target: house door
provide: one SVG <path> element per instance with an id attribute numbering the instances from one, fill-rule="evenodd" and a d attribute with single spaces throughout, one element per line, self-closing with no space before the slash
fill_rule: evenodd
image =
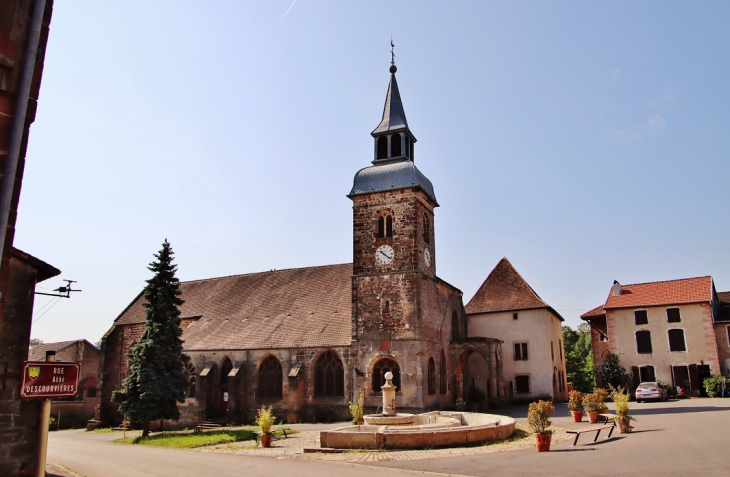
<path id="1" fill-rule="evenodd" d="M 710 365 L 697 365 L 697 372 L 699 384 L 700 395 L 707 398 L 707 394 L 704 387 L 704 379 L 711 377 Z"/>
<path id="2" fill-rule="evenodd" d="M 678 386 L 684 388 L 686 392 L 691 389 L 688 367 L 686 366 L 672 366 L 672 372 L 674 383 L 675 388 Z"/>

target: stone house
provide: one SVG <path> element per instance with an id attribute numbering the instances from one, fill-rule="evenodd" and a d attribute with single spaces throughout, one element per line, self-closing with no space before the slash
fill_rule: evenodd
<path id="1" fill-rule="evenodd" d="M 101 353 L 99 349 L 91 343 L 84 339 L 52 343 L 44 343 L 33 347 L 28 356 L 28 361 L 45 361 L 47 351 L 56 351 L 55 360 L 59 362 L 76 362 L 80 364 L 79 377 L 79 390 L 77 396 L 70 398 L 52 400 L 51 415 L 57 418 L 61 416 L 61 427 L 67 421 L 71 420 L 75 423 L 81 422 L 85 425 L 85 421 L 93 418 L 99 401 L 97 395 L 98 375 Z"/>
<path id="2" fill-rule="evenodd" d="M 725 373 L 730 363 L 730 351 L 728 347 L 729 304 L 730 292 L 716 293 L 712 277 L 702 277 L 625 285 L 615 282 L 604 304 L 585 313 L 580 317 L 590 324 L 595 365 L 602 363 L 607 352 L 618 355 L 621 366 L 634 373 L 635 384 L 644 381 L 663 381 L 675 386 L 682 386 L 693 395 L 705 394 L 701 383 L 708 375 L 721 373 L 721 362 L 725 367 Z"/>
<path id="3" fill-rule="evenodd" d="M 504 342 L 502 369 L 507 392 L 514 401 L 533 401 L 540 398 L 561 401 L 567 400 L 566 368 L 562 335 L 563 316 L 541 299 L 513 266 L 507 258 L 502 258 L 466 306 L 469 335 L 484 336 L 496 336 Z M 482 373 L 479 362 L 469 362 L 469 371 L 473 375 Z"/>
<path id="4" fill-rule="evenodd" d="M 190 379 L 189 397 L 181 407 L 181 427 L 206 419 L 224 419 L 234 422 L 250 422 L 261 405 L 272 406 L 276 417 L 293 423 L 299 420 L 335 420 L 348 418 L 347 403 L 362 393 L 371 413 L 382 403 L 380 389 L 387 371 L 393 372 L 398 409 L 408 413 L 452 407 L 457 397 L 465 397 L 467 361 L 476 354 L 486 363 L 482 379 L 489 384 L 489 398 L 496 403 L 505 403 L 500 339 L 468 335 L 461 291 L 436 276 L 434 211 L 438 204 L 431 181 L 414 165 L 415 137 L 408 126 L 395 76 L 396 68 L 393 64 L 382 119 L 373 132 L 374 146 L 372 165 L 357 172 L 348 196 L 353 205 L 353 263 L 265 272 L 181 283 L 184 351 L 191 358 L 186 364 Z M 108 422 L 122 419 L 110 398 L 113 390 L 120 389 L 128 371 L 127 352 L 140 337 L 144 321 L 141 293 L 119 316 L 103 339 L 100 371 L 101 419 Z"/>

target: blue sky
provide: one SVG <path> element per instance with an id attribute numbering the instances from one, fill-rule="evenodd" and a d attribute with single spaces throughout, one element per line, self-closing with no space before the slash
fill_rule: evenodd
<path id="1" fill-rule="evenodd" d="M 379 122 L 389 78 L 391 34 L 394 40 L 399 84 L 409 125 L 416 137 L 416 165 L 433 182 L 440 206 L 435 213 L 437 275 L 463 290 L 466 304 L 498 261 L 505 255 L 535 290 L 574 327 L 580 314 L 604 302 L 613 279 L 627 284 L 712 274 L 718 291 L 730 290 L 729 224 L 727 219 L 730 136 L 730 2 L 536 2 L 348 2 L 296 0 L 191 2 L 77 1 L 55 3 L 37 118 L 31 129 L 15 246 L 57 266 L 84 291 L 67 301 L 37 296 L 32 336 L 48 342 L 81 338 L 97 341 L 151 276 L 146 267 L 167 237 L 175 250 L 181 281 L 352 261 L 351 201 L 347 198 L 355 172 L 372 161 L 372 131 Z M 59 277 L 40 284 L 39 291 L 61 285 Z"/>

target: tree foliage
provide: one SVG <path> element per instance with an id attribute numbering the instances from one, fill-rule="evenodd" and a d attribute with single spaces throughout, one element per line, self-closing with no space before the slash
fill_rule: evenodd
<path id="1" fill-rule="evenodd" d="M 594 365 L 591 340 L 590 328 L 587 323 L 581 323 L 578 327 L 576 331 L 568 326 L 562 326 L 564 348 L 566 361 L 566 373 L 568 382 L 573 383 L 574 389 L 585 393 L 590 392 L 594 389 L 595 383 L 593 369 Z"/>
<path id="2" fill-rule="evenodd" d="M 597 385 L 606 388 L 610 387 L 617 388 L 631 388 L 633 383 L 633 373 L 627 373 L 625 368 L 619 365 L 619 356 L 609 352 L 606 356 L 606 358 L 600 365 L 595 367 L 595 377 Z"/>
<path id="3" fill-rule="evenodd" d="M 179 281 L 175 276 L 178 267 L 172 263 L 173 252 L 169 243 L 165 239 L 162 248 L 148 268 L 154 275 L 147 283 L 144 291 L 146 314 L 146 320 L 143 333 L 139 341 L 133 346 L 128 354 L 130 361 L 130 372 L 124 383 L 124 389 L 114 393 L 113 400 L 119 404 L 119 408 L 131 421 L 144 423 L 143 437 L 149 435 L 149 421 L 160 419 L 179 420 L 179 411 L 176 403 L 185 401 L 188 382 L 182 363 L 187 358 L 182 352 L 179 306 L 185 303 L 180 298 Z"/>

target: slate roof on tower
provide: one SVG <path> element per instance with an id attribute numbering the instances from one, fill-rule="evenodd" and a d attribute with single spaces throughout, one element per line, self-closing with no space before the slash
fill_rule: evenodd
<path id="1" fill-rule="evenodd" d="M 417 168 L 413 162 L 407 159 L 403 159 L 397 162 L 392 162 L 364 168 L 357 172 L 355 176 L 353 186 L 348 196 L 349 197 L 365 194 L 395 190 L 412 187 L 419 188 L 438 206 L 431 181 L 422 174 Z"/>
<path id="2" fill-rule="evenodd" d="M 374 135 L 381 133 L 394 132 L 408 129 L 408 126 L 395 74 L 395 67 L 391 66 L 391 77 L 387 93 L 381 122 L 371 134 Z"/>
<path id="3" fill-rule="evenodd" d="M 562 321 L 564 321 L 561 315 L 540 298 L 537 294 L 517 271 L 506 257 L 501 259 L 483 283 L 474 296 L 465 307 L 467 314 L 499 312 L 517 310 L 547 308 Z"/>
<path id="4" fill-rule="evenodd" d="M 180 282 L 181 298 L 186 301 L 180 308 L 182 318 L 200 318 L 185 329 L 182 335 L 184 350 L 265 349 L 341 346 L 349 346 L 351 342 L 352 264 L 345 264 L 272 271 L 185 282 Z M 145 322 L 144 297 L 141 293 L 116 320 L 115 325 Z"/>

